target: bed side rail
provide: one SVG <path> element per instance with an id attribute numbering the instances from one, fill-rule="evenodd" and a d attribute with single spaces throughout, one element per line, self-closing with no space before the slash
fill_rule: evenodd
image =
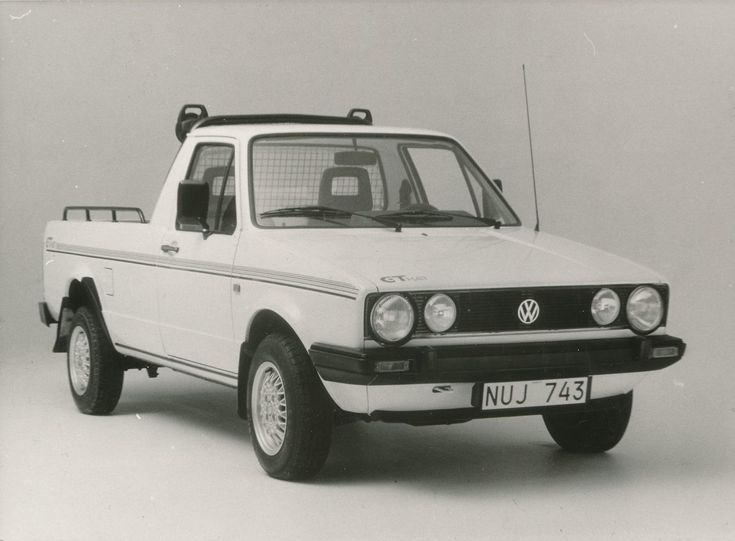
<path id="1" fill-rule="evenodd" d="M 82 213 L 84 217 L 84 221 L 108 221 L 116 222 L 122 221 L 127 222 L 133 221 L 142 223 L 146 223 L 145 217 L 141 208 L 132 207 L 110 206 L 68 206 L 64 208 L 62 220 L 67 221 L 69 218 L 69 214 Z M 99 218 L 100 213 L 109 218 L 108 220 L 103 220 Z M 134 218 L 129 215 L 135 214 Z"/>

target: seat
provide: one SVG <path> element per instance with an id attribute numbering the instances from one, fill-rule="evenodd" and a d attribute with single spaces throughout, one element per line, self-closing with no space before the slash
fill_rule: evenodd
<path id="1" fill-rule="evenodd" d="M 409 183 L 408 179 L 403 179 L 400 186 L 399 191 L 399 208 L 402 209 L 410 207 L 412 203 L 413 190 L 410 183 Z"/>
<path id="2" fill-rule="evenodd" d="M 344 166 L 327 168 L 324 172 L 320 184 L 318 204 L 322 206 L 344 210 L 349 212 L 370 211 L 373 207 L 372 191 L 368 171 L 359 167 Z"/>
<path id="3" fill-rule="evenodd" d="M 207 183 L 211 185 L 216 177 L 224 177 L 225 173 L 227 170 L 227 166 L 213 166 L 205 169 L 202 175 L 202 180 Z M 228 178 L 234 177 L 234 167 L 231 165 L 227 174 Z"/>

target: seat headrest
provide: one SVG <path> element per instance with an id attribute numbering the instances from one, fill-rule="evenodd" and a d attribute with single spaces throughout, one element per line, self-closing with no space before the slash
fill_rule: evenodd
<path id="1" fill-rule="evenodd" d="M 359 167 L 341 166 L 326 169 L 322 176 L 319 193 L 319 205 L 353 212 L 372 210 L 373 205 L 372 193 L 369 174 L 367 170 Z"/>

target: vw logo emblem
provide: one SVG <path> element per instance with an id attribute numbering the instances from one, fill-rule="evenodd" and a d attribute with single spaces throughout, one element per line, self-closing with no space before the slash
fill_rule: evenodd
<path id="1" fill-rule="evenodd" d="M 521 322 L 529 325 L 535 322 L 539 315 L 540 311 L 539 305 L 535 300 L 531 299 L 525 299 L 519 306 L 517 312 L 518 317 Z"/>

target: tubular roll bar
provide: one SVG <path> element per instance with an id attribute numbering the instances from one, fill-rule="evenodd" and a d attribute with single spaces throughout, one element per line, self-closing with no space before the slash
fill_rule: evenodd
<path id="1" fill-rule="evenodd" d="M 78 211 L 84 212 L 86 221 L 92 221 L 91 211 L 106 211 L 111 213 L 112 222 L 118 222 L 118 212 L 132 213 L 136 213 L 140 223 L 146 223 L 143 211 L 139 208 L 133 207 L 107 206 L 68 206 L 64 208 L 62 220 L 67 221 L 68 219 L 68 213 Z"/>

